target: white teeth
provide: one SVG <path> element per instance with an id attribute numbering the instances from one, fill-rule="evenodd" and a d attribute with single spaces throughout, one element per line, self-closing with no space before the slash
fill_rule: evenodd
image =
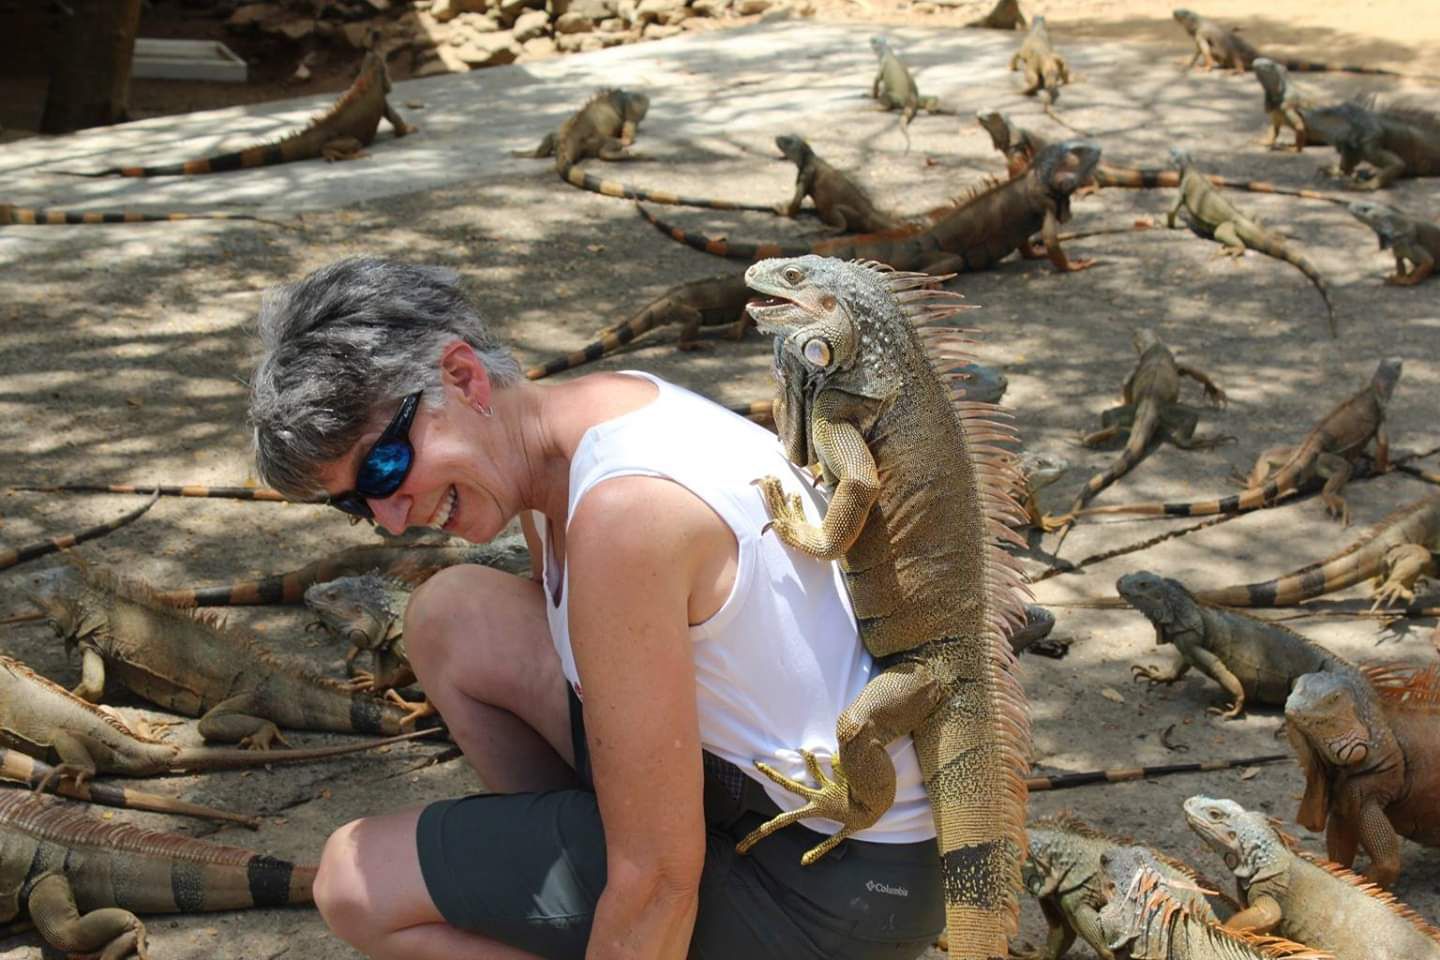
<path id="1" fill-rule="evenodd" d="M 430 526 L 437 529 L 443 528 L 450 520 L 456 505 L 457 497 L 455 488 L 451 487 L 444 498 L 431 521 Z"/>

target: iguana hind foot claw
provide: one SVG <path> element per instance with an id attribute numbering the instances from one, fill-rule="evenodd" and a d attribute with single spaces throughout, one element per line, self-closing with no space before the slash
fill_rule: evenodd
<path id="1" fill-rule="evenodd" d="M 762 761 L 756 761 L 756 768 L 769 779 L 788 791 L 805 798 L 808 802 L 795 810 L 780 814 L 745 837 L 737 847 L 738 852 L 747 852 L 756 842 L 784 827 L 805 818 L 822 817 L 846 824 L 842 829 L 802 855 L 802 864 L 808 866 L 820 859 L 846 838 L 874 820 L 853 808 L 845 775 L 838 759 L 832 760 L 832 775 L 827 776 L 821 768 L 817 758 L 811 751 L 802 749 L 801 753 L 810 776 L 821 786 L 814 788 L 786 776 Z M 859 818 L 859 825 L 850 825 Z"/>
<path id="2" fill-rule="evenodd" d="M 420 720 L 426 717 L 438 715 L 438 711 L 428 699 L 419 702 L 407 701 L 393 688 L 386 691 L 384 699 L 395 703 L 408 711 L 406 716 L 402 718 L 399 725 L 402 732 L 407 732 L 414 729 Z"/>

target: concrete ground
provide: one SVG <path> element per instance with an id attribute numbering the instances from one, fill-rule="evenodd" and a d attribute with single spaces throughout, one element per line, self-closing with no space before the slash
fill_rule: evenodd
<path id="1" fill-rule="evenodd" d="M 508 156 L 536 143 L 599 85 L 643 88 L 653 99 L 636 148 L 654 160 L 602 171 L 643 185 L 771 203 L 790 196 L 794 168 L 774 159 L 773 136 L 799 130 L 830 162 L 854 171 L 881 203 L 906 212 L 925 211 L 1003 167 L 970 117 L 993 105 L 1055 138 L 1069 134 L 1021 96 L 1006 66 L 1019 35 L 915 28 L 888 31 L 921 83 L 959 115 L 917 117 L 908 154 L 895 122 L 864 98 L 874 71 L 865 26 L 778 22 L 534 64 L 398 84 L 392 101 L 422 133 L 399 141 L 384 131 L 364 160 L 331 166 L 316 162 L 192 179 L 77 180 L 58 173 L 117 162 L 178 160 L 281 135 L 326 105 L 313 99 L 168 118 L 8 146 L 0 159 L 6 202 L 79 208 L 247 209 L 284 221 L 26 228 L 0 230 L 0 319 L 8 336 L 0 364 L 0 437 L 8 454 L 0 482 L 242 483 L 251 478 L 244 387 L 257 349 L 251 326 L 262 290 L 345 255 L 370 254 L 444 264 L 461 271 L 486 313 L 526 364 L 571 349 L 678 281 L 738 267 L 672 243 L 637 217 L 631 204 L 564 186 L 547 163 Z M 1069 457 L 1077 467 L 1044 496 L 1056 512 L 1115 454 L 1074 444 L 1112 404 L 1132 364 L 1131 331 L 1151 326 L 1184 362 L 1208 371 L 1231 395 L 1228 408 L 1206 414 L 1200 429 L 1235 435 L 1237 443 L 1205 453 L 1163 446 L 1097 503 L 1196 498 L 1232 490 L 1230 476 L 1266 448 L 1294 441 L 1390 354 L 1406 359 L 1389 426 L 1397 453 L 1440 446 L 1440 309 L 1435 281 L 1415 290 L 1382 285 L 1392 261 L 1341 207 L 1277 196 L 1237 195 L 1236 203 L 1290 234 L 1332 281 L 1341 336 L 1327 338 L 1319 295 L 1293 267 L 1253 254 L 1234 262 L 1191 234 L 1161 229 L 1072 241 L 1069 255 L 1099 258 L 1096 269 L 1062 277 L 1043 262 L 1013 261 L 953 283 L 977 305 L 981 360 L 1003 367 L 1025 445 Z M 1024 657 L 1040 773 L 1283 752 L 1278 710 L 1261 708 L 1233 723 L 1206 716 L 1220 690 L 1199 678 L 1154 691 L 1129 682 L 1131 662 L 1158 662 L 1150 628 L 1137 613 L 1057 606 L 1057 634 L 1074 642 L 1065 660 Z M 1067 125 L 1094 133 L 1111 161 L 1158 166 L 1174 142 L 1220 173 L 1307 186 L 1332 152 L 1270 153 L 1254 143 L 1265 126 L 1253 77 L 1180 72 L 1184 47 L 1057 39 L 1076 76 L 1058 106 Z M 329 831 L 347 819 L 480 788 L 465 766 L 434 746 L 410 746 L 313 767 L 157 781 L 153 789 L 266 814 L 262 832 L 218 831 L 216 838 L 311 862 Z M 165 586 L 223 581 L 291 567 L 371 536 L 322 507 L 167 498 L 136 524 L 76 552 Z M 1269 578 L 1340 548 L 1395 507 L 1436 491 L 1411 478 L 1393 474 L 1350 488 L 1354 525 L 1342 529 L 1311 499 L 1186 534 L 1037 584 L 1037 597 L 1050 604 L 1112 594 L 1116 576 L 1147 567 L 1203 588 Z M 1223 868 L 1184 827 L 1178 803 L 1193 792 L 1223 795 L 1289 820 L 1302 788 L 1299 770 L 1286 765 L 1035 795 L 1036 814 L 1068 808 L 1106 830 L 1134 835 L 1222 875 Z M 152 919 L 152 954 L 167 958 L 352 957 L 308 910 Z M 680 354 L 664 332 L 592 370 L 644 368 L 733 404 L 769 394 L 768 346 L 757 337 Z M 0 495 L 0 538 L 11 547 L 122 514 L 133 498 Z M 1417 663 L 1431 656 L 1428 620 L 1383 630 L 1374 620 L 1334 617 L 1299 621 L 1304 632 L 1352 657 Z M 1170 194 L 1108 191 L 1076 201 L 1073 230 L 1162 222 Z M 815 221 L 667 209 L 667 219 L 737 238 L 820 236 Z M 1061 552 L 1071 562 L 1150 540 L 1184 521 L 1120 521 L 1077 527 Z M 284 646 L 338 673 L 342 649 L 305 632 L 297 611 L 238 612 Z M 1440 921 L 1440 853 L 1407 843 L 1398 896 Z M 65 684 L 79 674 L 43 626 L 8 627 L 0 646 Z M 1403 182 L 1386 199 L 1433 221 L 1440 207 L 1434 180 Z M 1337 97 L 1391 89 L 1384 79 L 1316 74 L 1307 84 Z M 21 612 L 28 567 L 6 574 L 0 616 Z M 1027 900 L 1021 940 L 1043 943 L 1043 920 Z M 33 934 L 0 942 L 0 956 L 35 956 Z M 137 817 L 185 833 L 213 833 L 193 823 Z M 1029 561 L 1032 574 L 1046 570 L 1043 549 Z"/>

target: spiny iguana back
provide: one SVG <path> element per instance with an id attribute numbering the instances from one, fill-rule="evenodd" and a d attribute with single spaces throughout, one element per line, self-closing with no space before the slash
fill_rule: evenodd
<path id="1" fill-rule="evenodd" d="M 749 308 L 761 331 L 776 335 L 777 377 L 776 420 L 787 456 L 798 465 L 818 464 L 833 493 L 820 526 L 812 525 L 775 477 L 758 480 L 778 538 L 816 560 L 841 560 L 863 644 L 882 668 L 837 721 L 838 754 L 828 777 L 812 753 L 802 752 L 818 787 L 790 780 L 762 763 L 756 765 L 780 786 L 808 800 L 802 807 L 778 816 L 746 838 L 740 849 L 801 818 L 818 815 L 842 823 L 842 829 L 805 855 L 809 864 L 851 834 L 874 823 L 893 802 L 896 777 L 885 746 L 908 733 L 913 739 L 936 820 L 951 956 L 976 960 L 1006 956 L 1006 937 L 1017 929 L 1019 874 L 1024 848 L 1025 774 L 1029 745 L 1028 714 L 1007 636 L 1023 615 L 1021 574 L 1000 543 L 1019 540 L 1006 524 L 1021 512 L 1010 495 L 1016 484 L 1009 444 L 1015 437 L 994 405 L 953 401 L 935 371 L 917 326 L 939 326 L 958 309 L 955 295 L 928 289 L 936 280 L 926 275 L 892 272 L 881 265 L 806 257 L 755 264 L 745 278 L 762 297 Z M 930 343 L 938 364 L 955 361 L 943 335 Z"/>
<path id="2" fill-rule="evenodd" d="M 249 220 L 263 222 L 272 222 L 249 214 L 221 212 L 174 212 L 156 213 L 136 211 L 98 211 L 64 210 L 49 208 L 25 208 L 0 202 L 0 226 L 13 225 L 53 225 L 112 224 L 210 219 L 215 220 Z"/>
<path id="3" fill-rule="evenodd" d="M 1263 54 L 1239 35 L 1237 27 L 1228 29 L 1189 10 L 1181 8 L 1173 11 L 1174 18 L 1187 32 L 1195 42 L 1196 50 L 1189 63 L 1190 67 L 1203 58 L 1202 68 L 1208 70 L 1218 67 L 1232 69 L 1242 72 L 1250 70 L 1255 60 Z M 1294 72 L 1342 72 L 1379 75 L 1398 75 L 1391 71 L 1369 67 L 1350 65 L 1339 65 L 1271 56 L 1267 57 Z"/>
<path id="4" fill-rule="evenodd" d="M 90 177 L 110 176 L 147 177 L 209 174 L 319 158 L 336 161 L 362 156 L 362 148 L 374 141 L 382 117 L 389 122 L 398 138 L 416 131 L 389 104 L 386 96 L 390 90 L 390 82 L 383 57 L 373 51 L 366 51 L 357 77 L 345 93 L 325 112 L 304 128 L 273 143 L 170 165 L 112 167 L 97 172 L 72 174 Z"/>
<path id="5" fill-rule="evenodd" d="M 28 916 L 49 946 L 68 953 L 99 954 L 105 960 L 147 956 L 144 927 L 135 913 L 185 913 L 310 904 L 316 869 L 234 847 L 97 819 L 85 814 L 79 806 L 17 790 L 0 791 L 0 923 Z"/>
<path id="6" fill-rule="evenodd" d="M 1348 178 L 1346 185 L 1354 189 L 1375 190 L 1386 188 L 1399 178 L 1440 176 L 1440 115 L 1416 109 L 1391 108 L 1384 110 L 1370 110 L 1356 102 L 1310 110 L 1306 115 L 1307 128 L 1335 147 L 1339 156 L 1338 167 L 1330 172 Z M 1360 169 L 1363 163 L 1374 169 Z"/>
<path id="7" fill-rule="evenodd" d="M 0 569 L 7 569 L 25 562 L 70 548 L 80 543 L 98 538 L 126 526 L 146 513 L 158 501 L 159 494 L 155 493 L 147 502 L 115 519 L 73 533 L 57 536 L 18 547 L 0 550 Z"/>
<path id="8" fill-rule="evenodd" d="M 1272 931 L 1332 953 L 1337 960 L 1437 960 L 1440 956 L 1440 932 L 1426 924 L 1415 912 L 1341 866 L 1313 859 L 1299 849 L 1297 841 L 1280 833 L 1264 815 L 1247 810 L 1231 800 L 1194 796 L 1184 802 L 1185 817 L 1191 829 L 1224 858 L 1234 873 L 1246 909 L 1227 920 L 1226 927 L 1264 934 Z"/>
<path id="9" fill-rule="evenodd" d="M 1047 106 L 1058 100 L 1060 86 L 1069 83 L 1070 79 L 1067 62 L 1053 48 L 1044 16 L 1035 16 L 1025 41 L 1010 61 L 1010 71 L 1023 70 L 1024 86 L 1021 92 L 1027 96 L 1041 95 Z"/>
<path id="10" fill-rule="evenodd" d="M 1388 470 L 1388 435 L 1384 426 L 1385 416 L 1404 364 L 1400 357 L 1381 360 L 1369 384 L 1331 410 L 1296 446 L 1270 448 L 1258 457 L 1244 492 L 1210 500 L 1173 503 L 1143 503 L 1089 508 L 1078 512 L 1077 516 L 1104 514 L 1135 514 L 1153 516 L 1183 517 L 1242 512 L 1274 505 L 1282 498 L 1324 477 L 1320 496 L 1331 516 L 1349 524 L 1349 506 L 1340 493 L 1352 472 L 1354 463 L 1364 454 L 1372 438 L 1376 444 L 1376 471 Z"/>
<path id="11" fill-rule="evenodd" d="M 1349 204 L 1348 211 L 1376 233 L 1381 250 L 1390 249 L 1395 257 L 1396 269 L 1395 274 L 1385 277 L 1388 284 L 1411 286 L 1419 283 L 1431 275 L 1440 259 L 1440 225 L 1404 214 L 1397 210 L 1372 203 L 1357 202 Z M 1411 269 L 1405 269 L 1407 260 Z"/>

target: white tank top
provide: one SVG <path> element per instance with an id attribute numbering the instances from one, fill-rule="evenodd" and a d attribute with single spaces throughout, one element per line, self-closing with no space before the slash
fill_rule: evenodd
<path id="1" fill-rule="evenodd" d="M 584 434 L 572 458 L 567 522 L 588 490 L 609 478 L 638 475 L 670 479 L 700 498 L 730 526 L 739 547 L 733 591 L 712 618 L 688 629 L 693 645 L 701 747 L 730 762 L 762 784 L 781 810 L 792 810 L 804 802 L 770 782 L 753 767 L 762 759 L 793 779 L 810 782 L 798 748 L 814 751 L 827 771 L 836 749 L 836 719 L 872 676 L 872 659 L 861 645 L 839 564 L 817 561 L 783 545 L 773 533 L 760 534 L 769 517 L 753 479 L 767 475 L 779 476 L 787 489 L 801 494 L 808 520 L 819 523 L 824 502 L 804 473 L 788 461 L 775 435 L 693 393 L 645 373 L 625 371 L 657 384 L 659 395 L 648 405 L 594 426 Z M 897 773 L 896 802 L 874 826 L 855 835 L 860 840 L 891 843 L 920 842 L 936 835 L 912 740 L 905 736 L 888 748 Z M 576 669 L 568 627 L 568 569 L 558 570 L 544 523 L 540 524 L 549 628 L 566 677 L 583 702 L 583 681 Z M 801 822 L 827 836 L 840 828 L 834 821 L 816 818 Z"/>

